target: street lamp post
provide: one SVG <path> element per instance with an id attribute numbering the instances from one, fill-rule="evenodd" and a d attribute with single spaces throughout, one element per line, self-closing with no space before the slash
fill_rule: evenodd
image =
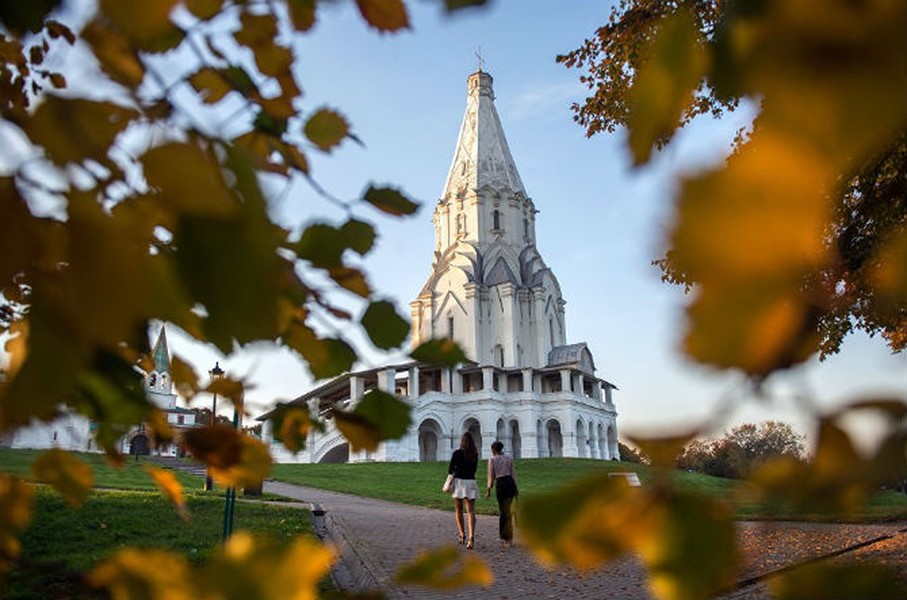
<path id="1" fill-rule="evenodd" d="M 217 391 L 213 392 L 213 399 L 212 408 L 209 425 L 213 427 L 216 422 Z M 219 366 L 219 361 L 217 361 L 214 368 L 209 371 L 209 374 L 213 380 L 222 377 L 225 373 Z M 209 491 L 213 490 L 213 481 L 210 473 L 210 469 L 207 470 L 204 491 Z"/>

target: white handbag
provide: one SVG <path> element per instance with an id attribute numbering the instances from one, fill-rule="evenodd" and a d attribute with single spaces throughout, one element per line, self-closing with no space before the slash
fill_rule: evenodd
<path id="1" fill-rule="evenodd" d="M 454 475 L 452 474 L 448 474 L 446 479 L 442 487 L 442 491 L 448 493 L 452 491 L 453 487 L 453 483 Z"/>

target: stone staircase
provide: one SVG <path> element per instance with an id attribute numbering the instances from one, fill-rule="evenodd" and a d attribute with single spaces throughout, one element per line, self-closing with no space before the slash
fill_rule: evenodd
<path id="1" fill-rule="evenodd" d="M 168 456 L 152 456 L 143 457 L 145 460 L 156 464 L 161 467 L 184 472 L 204 479 L 206 476 L 206 468 L 201 464 L 188 459 L 184 459 Z"/>

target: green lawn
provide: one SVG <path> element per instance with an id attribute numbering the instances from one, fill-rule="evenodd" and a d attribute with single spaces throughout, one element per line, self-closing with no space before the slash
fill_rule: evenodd
<path id="1" fill-rule="evenodd" d="M 145 465 L 158 466 L 142 456 L 138 461 L 129 456 L 121 467 L 112 466 L 103 454 L 72 452 L 74 456 L 89 465 L 93 471 L 95 487 L 102 488 L 142 490 L 157 489 L 157 486 L 143 467 Z M 29 478 L 31 463 L 44 451 L 38 450 L 15 450 L 2 448 L 0 452 L 0 471 L 14 474 Z M 176 472 L 177 477 L 186 490 L 201 489 L 202 479 L 183 472 Z"/>
<path id="2" fill-rule="evenodd" d="M 45 486 L 37 486 L 32 523 L 22 536 L 22 552 L 0 595 L 5 600 L 41 600 L 59 598 L 98 599 L 107 597 L 98 592 L 84 589 L 82 576 L 100 561 L 124 546 L 167 549 L 183 555 L 192 562 L 200 562 L 220 546 L 223 528 L 224 500 L 222 491 L 215 494 L 200 492 L 203 479 L 181 472 L 176 473 L 184 488 L 190 519 L 184 522 L 172 506 L 162 495 L 143 467 L 145 460 L 129 460 L 121 467 L 110 466 L 102 455 L 75 453 L 78 458 L 92 466 L 97 489 L 80 508 L 71 508 L 52 490 Z M 312 535 L 310 511 L 292 507 L 240 501 L 235 505 L 234 528 L 264 534 L 280 541 L 287 541 L 299 534 Z M 30 465 L 42 451 L 0 449 L 0 470 L 30 478 Z M 323 592 L 332 589 L 328 580 L 322 583 Z"/>
<path id="3" fill-rule="evenodd" d="M 289 464 L 274 465 L 272 478 L 284 482 L 438 509 L 452 510 L 452 500 L 439 490 L 446 474 L 446 462 L 433 463 L 372 463 L 293 465 Z M 548 492 L 586 475 L 599 472 L 636 471 L 644 485 L 651 483 L 653 475 L 649 466 L 632 463 L 566 458 L 524 459 L 515 462 L 521 496 Z M 745 501 L 738 481 L 676 470 L 672 475 L 681 487 L 692 488 L 713 496 L 726 499 L 735 505 L 739 519 L 833 520 L 826 515 L 782 513 Z M 856 521 L 896 520 L 907 519 L 907 495 L 881 491 L 862 512 L 839 520 Z M 496 514 L 497 506 L 493 497 L 477 501 L 477 511 L 481 514 Z M 484 489 L 484 463 L 477 473 L 480 489 Z"/>

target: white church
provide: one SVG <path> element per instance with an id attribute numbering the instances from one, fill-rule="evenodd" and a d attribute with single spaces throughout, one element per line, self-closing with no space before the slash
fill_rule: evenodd
<path id="1" fill-rule="evenodd" d="M 556 276 L 544 262 L 536 245 L 535 223 L 538 212 L 526 192 L 509 149 L 495 106 L 491 75 L 480 70 L 468 76 L 466 110 L 443 193 L 434 210 L 435 248 L 429 279 L 411 306 L 413 348 L 432 338 L 450 337 L 463 349 L 469 361 L 451 369 L 412 362 L 344 374 L 291 401 L 326 420 L 326 431 L 310 433 L 305 449 L 294 455 L 273 439 L 268 414 L 261 416 L 264 437 L 276 462 L 447 461 L 464 431 L 471 431 L 483 455 L 490 455 L 490 443 L 502 440 L 506 452 L 517 458 L 572 457 L 619 460 L 616 414 L 612 396 L 615 386 L 597 375 L 592 355 L 585 342 L 567 344 L 565 304 Z M 413 424 L 404 438 L 383 442 L 375 452 L 352 452 L 330 417 L 334 406 L 350 410 L 370 388 L 393 392 L 411 404 Z"/>
<path id="2" fill-rule="evenodd" d="M 145 394 L 164 414 L 174 434 L 174 442 L 155 447 L 145 430 L 144 423 L 133 427 L 118 442 L 118 450 L 124 454 L 177 456 L 180 452 L 179 438 L 185 430 L 201 426 L 195 422 L 195 412 L 178 406 L 170 374 L 171 362 L 165 327 L 162 326 L 152 351 L 152 369 L 143 373 Z M 53 420 L 46 422 L 34 420 L 27 426 L 15 430 L 0 439 L 0 447 L 28 449 L 46 449 L 55 448 L 72 451 L 101 452 L 94 439 L 94 424 L 82 415 L 61 407 L 60 414 Z"/>

